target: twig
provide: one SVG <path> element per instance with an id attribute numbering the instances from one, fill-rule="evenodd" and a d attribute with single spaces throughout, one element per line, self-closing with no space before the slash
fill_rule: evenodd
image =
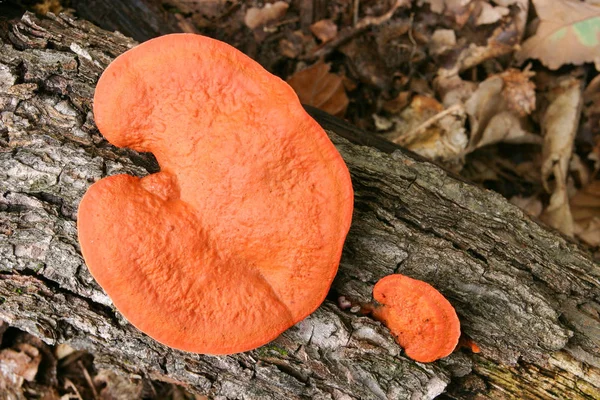
<path id="1" fill-rule="evenodd" d="M 410 76 L 412 76 L 413 70 L 414 70 L 413 59 L 417 49 L 417 43 L 413 36 L 414 14 L 415 13 L 411 13 L 410 16 L 408 34 L 409 39 L 412 45 L 411 51 L 409 59 Z"/>
<path id="2" fill-rule="evenodd" d="M 291 17 L 291 18 L 278 22 L 270 26 L 271 27 L 279 27 L 284 25 L 298 22 L 301 19 L 298 17 Z"/>
<path id="3" fill-rule="evenodd" d="M 424 131 L 430 126 L 446 116 L 462 110 L 463 108 L 462 104 L 458 103 L 438 113 L 425 121 L 415 128 L 404 135 L 393 140 L 393 142 L 398 144 L 405 145 L 413 141 L 412 139 Z"/>
<path id="4" fill-rule="evenodd" d="M 304 60 L 307 60 L 324 57 L 334 51 L 338 47 L 360 34 L 372 26 L 380 25 L 392 18 L 393 15 L 397 9 L 405 3 L 405 0 L 396 0 L 396 1 L 389 11 L 380 16 L 374 17 L 370 16 L 362 19 L 356 23 L 354 27 L 350 28 L 346 28 L 341 31 L 340 32 L 337 37 L 317 48 L 309 54 L 303 57 Z"/>
<path id="5" fill-rule="evenodd" d="M 77 363 L 78 365 L 82 370 L 85 378 L 93 393 L 94 400 L 98 398 L 98 394 L 95 387 L 93 382 L 89 373 L 83 364 L 81 360 L 78 360 Z"/>
<path id="6" fill-rule="evenodd" d="M 67 378 L 65 378 L 65 389 L 68 388 L 74 390 L 76 397 L 77 395 L 78 400 L 83 400 L 77 388 L 71 380 Z"/>

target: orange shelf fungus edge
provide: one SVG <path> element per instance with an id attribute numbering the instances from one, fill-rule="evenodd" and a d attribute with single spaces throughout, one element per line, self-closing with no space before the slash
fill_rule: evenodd
<path id="1" fill-rule="evenodd" d="M 154 154 L 162 171 L 142 178 L 125 175 L 110 176 L 92 185 L 82 199 L 78 213 L 78 234 L 84 259 L 92 275 L 111 298 L 117 309 L 136 327 L 164 345 L 187 351 L 208 354 L 229 354 L 253 349 L 269 342 L 314 311 L 323 302 L 336 273 L 353 212 L 353 191 L 347 166 L 321 127 L 304 111 L 295 93 L 285 82 L 267 72 L 259 64 L 227 44 L 198 35 L 174 34 L 150 40 L 124 53 L 112 62 L 99 79 L 94 98 L 94 117 L 100 131 L 111 144 Z"/>
<path id="2" fill-rule="evenodd" d="M 460 337 L 460 324 L 455 310 L 445 297 L 428 283 L 410 278 L 399 274 L 393 274 L 385 277 L 378 281 L 373 290 L 373 298 L 382 305 L 375 307 L 373 314 L 375 318 L 382 321 L 390 330 L 398 342 L 404 349 L 407 356 L 419 362 L 431 362 L 447 356 L 453 352 L 457 345 Z"/>

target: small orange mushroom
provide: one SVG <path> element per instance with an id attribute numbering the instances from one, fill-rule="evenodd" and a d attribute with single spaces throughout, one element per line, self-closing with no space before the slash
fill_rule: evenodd
<path id="1" fill-rule="evenodd" d="M 480 353 L 481 351 L 480 347 L 470 338 L 465 334 L 462 334 L 459 340 L 457 347 L 461 348 L 465 348 L 469 350 L 473 353 Z"/>
<path id="2" fill-rule="evenodd" d="M 460 324 L 455 310 L 445 297 L 429 284 L 400 274 L 393 274 L 385 277 L 378 281 L 373 290 L 373 297 L 380 305 L 373 308 L 373 316 L 385 323 L 405 351 L 407 356 L 419 362 L 431 362 L 449 355 L 456 347 L 460 337 Z"/>
<path id="3" fill-rule="evenodd" d="M 100 77 L 94 99 L 94 117 L 100 132 L 114 145 L 154 154 L 162 171 L 142 178 L 125 175 L 110 176 L 92 185 L 79 204 L 78 233 L 83 256 L 92 275 L 111 298 L 117 309 L 136 327 L 158 341 L 176 349 L 207 354 L 228 354 L 253 349 L 270 341 L 315 310 L 323 302 L 336 273 L 353 212 L 353 191 L 347 166 L 321 127 L 305 112 L 292 89 L 248 57 L 227 44 L 198 35 L 176 34 L 150 40 L 116 58 Z"/>

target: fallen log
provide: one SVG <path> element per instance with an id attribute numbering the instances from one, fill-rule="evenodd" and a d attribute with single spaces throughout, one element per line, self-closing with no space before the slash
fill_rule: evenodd
<path id="1" fill-rule="evenodd" d="M 109 146 L 94 126 L 91 104 L 95 83 L 110 60 L 136 44 L 121 34 L 107 32 L 86 21 L 64 15 L 39 18 L 27 13 L 20 21 L 0 27 L 0 319 L 51 344 L 67 342 L 74 347 L 92 352 L 98 365 L 120 371 L 179 382 L 195 392 L 219 399 L 428 399 L 441 395 L 450 398 L 560 398 L 581 399 L 600 398 L 600 269 L 590 253 L 568 239 L 538 224 L 497 194 L 479 188 L 410 153 L 315 110 L 310 110 L 328 133 L 350 168 L 355 192 L 355 214 L 336 280 L 327 299 L 317 311 L 266 346 L 246 353 L 220 357 L 189 354 L 164 347 L 130 326 L 119 314 L 88 272 L 78 249 L 75 220 L 78 202 L 90 184 L 105 176 L 121 173 L 143 176 L 158 170 L 153 156 Z M 368 317 L 338 307 L 340 296 L 359 302 L 370 301 L 374 282 L 395 271 L 429 282 L 448 298 L 460 316 L 462 331 L 482 349 L 478 355 L 461 348 L 447 358 L 431 364 L 420 364 L 406 358 L 385 327 Z"/>

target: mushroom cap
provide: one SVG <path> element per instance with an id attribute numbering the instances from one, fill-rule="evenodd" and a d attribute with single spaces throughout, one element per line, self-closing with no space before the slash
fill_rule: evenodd
<path id="1" fill-rule="evenodd" d="M 118 174 L 93 183 L 81 201 L 78 213 L 78 232 L 82 253 L 90 272 L 127 320 L 157 341 L 177 349 L 206 354 L 228 354 L 249 350 L 267 343 L 321 305 L 336 274 L 344 242 L 352 219 L 353 191 L 347 166 L 321 127 L 305 112 L 293 90 L 283 81 L 267 72 L 257 63 L 229 45 L 197 34 L 173 34 L 150 40 L 120 55 L 104 72 L 97 85 L 94 100 L 94 118 L 99 129 L 111 144 L 154 154 L 162 171 L 142 178 Z"/>
<path id="2" fill-rule="evenodd" d="M 373 290 L 373 297 L 382 306 L 374 308 L 374 316 L 385 323 L 405 351 L 408 357 L 420 362 L 431 362 L 449 355 L 456 348 L 460 335 L 460 322 L 454 309 L 445 297 L 428 283 L 410 278 L 400 274 L 393 274 L 385 277 L 378 281 Z"/>

